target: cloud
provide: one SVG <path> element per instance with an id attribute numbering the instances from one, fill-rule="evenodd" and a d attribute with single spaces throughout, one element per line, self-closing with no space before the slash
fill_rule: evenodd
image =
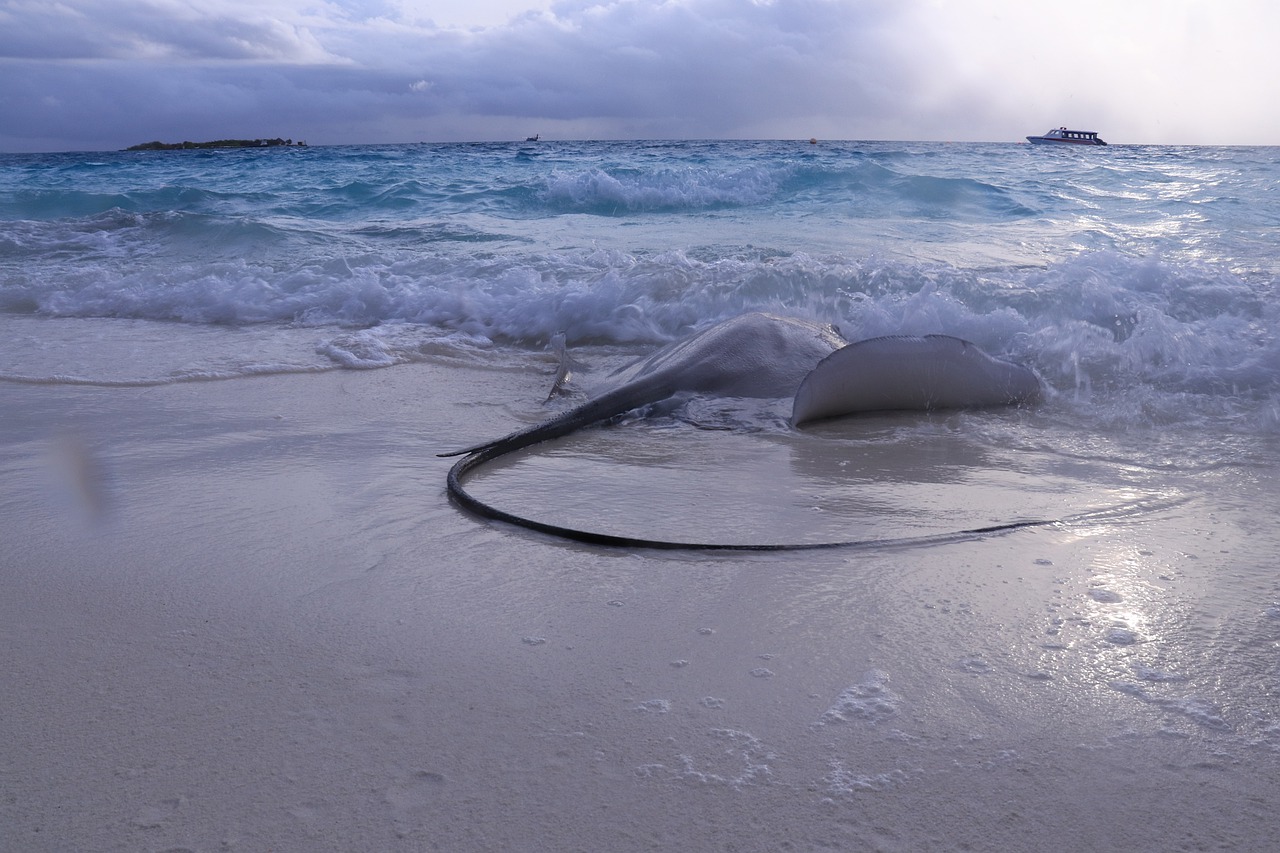
<path id="1" fill-rule="evenodd" d="M 530 123 L 597 136 L 721 136 L 769 134 L 809 135 L 817 118 L 833 111 L 888 116 L 896 109 L 894 92 L 910 84 L 911 69 L 888 52 L 896 4 L 877 0 L 781 0 L 759 4 L 725 0 L 576 2 L 518 15 L 504 25 L 470 30 L 435 25 L 412 3 L 215 3 L 120 0 L 116 2 L 10 3 L 6 8 L 0 54 L 8 72 L 0 90 L 0 117 L 14 117 L 8 141 L 70 138 L 68 144 L 93 146 L 96 138 L 111 147 L 151 138 L 281 134 L 340 142 L 476 138 L 497 127 L 519 136 Z"/>
<path id="2" fill-rule="evenodd" d="M 138 141 L 280 135 L 322 143 L 519 138 L 536 131 L 553 138 L 785 137 L 1012 140 L 1055 124 L 1087 124 L 1114 141 L 1275 142 L 1280 120 L 1256 105 L 1269 101 L 1268 85 L 1280 69 L 1264 34 L 1275 31 L 1280 15 L 1265 0 L 1218 0 L 1209 16 L 1192 0 L 1135 0 L 1131 4 L 1077 0 L 1068 12 L 1004 0 L 631 0 L 536 0 L 544 5 L 504 18 L 502 0 L 471 1 L 485 26 L 466 26 L 469 5 L 430 0 L 0 0 L 0 150 L 121 147 Z"/>
<path id="3" fill-rule="evenodd" d="M 809 134 L 808 123 L 829 113 L 854 114 L 869 119 L 891 117 L 899 107 L 894 94 L 912 85 L 913 68 L 895 57 L 892 33 L 897 6 L 891 3 L 805 2 L 744 3 L 733 0 L 704 0 L 700 2 L 557 6 L 554 12 L 528 16 L 470 39 L 436 39 L 421 60 L 425 78 L 433 82 L 433 101 L 423 107 L 438 116 L 471 113 L 555 121 L 594 120 L 610 135 L 711 136 L 751 135 L 753 129 L 768 126 L 792 136 Z"/>
<path id="4" fill-rule="evenodd" d="M 12 0 L 0 12 L 0 57 L 45 61 L 115 60 L 133 62 L 265 61 L 287 63 L 315 63 L 341 60 L 326 53 L 305 23 L 306 15 L 286 4 L 267 5 L 241 2 L 176 2 L 172 0 Z"/>

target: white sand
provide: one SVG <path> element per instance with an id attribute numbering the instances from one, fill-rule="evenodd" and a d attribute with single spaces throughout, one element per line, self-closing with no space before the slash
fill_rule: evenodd
<path id="1" fill-rule="evenodd" d="M 1094 528 L 1037 531 L 921 549 L 738 556 L 641 555 L 577 547 L 480 522 L 452 508 L 442 492 L 447 462 L 432 455 L 510 426 L 501 388 L 529 399 L 523 381 L 422 364 L 385 370 L 114 389 L 0 385 L 0 725 L 0 848 L 6 851 L 697 850 L 1266 850 L 1280 834 L 1280 712 L 1276 712 L 1274 533 L 1262 534 L 1255 507 L 1275 494 L 1264 476 L 1143 519 Z"/>

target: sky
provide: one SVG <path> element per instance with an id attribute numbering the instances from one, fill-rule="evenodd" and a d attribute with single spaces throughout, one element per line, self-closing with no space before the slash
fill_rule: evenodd
<path id="1" fill-rule="evenodd" d="M 1280 133 L 1275 81 L 1280 79 L 1280 3 L 1268 0 L 644 0 L 0 0 L 0 152 L 111 150 L 142 142 L 277 137 L 326 144 L 512 140 L 538 133 L 545 139 L 862 139 L 953 141 L 1016 141 L 1059 125 L 1097 131 L 1111 143 L 1278 145 Z"/>

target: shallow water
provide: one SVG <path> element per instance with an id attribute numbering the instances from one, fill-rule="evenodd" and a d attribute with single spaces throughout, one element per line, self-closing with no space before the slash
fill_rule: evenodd
<path id="1" fill-rule="evenodd" d="M 679 420 L 634 418 L 541 447 L 475 479 L 499 505 L 593 526 L 636 524 L 644 534 L 821 536 L 850 527 L 889 535 L 1006 514 L 1061 511 L 1147 495 L 1174 499 L 1140 513 L 926 546 L 767 554 L 645 553 L 580 546 L 467 517 L 446 501 L 438 447 L 510 419 L 522 392 L 546 391 L 544 371 L 422 363 L 395 368 L 122 387 L 3 384 L 0 396 L 6 416 L 0 450 L 4 634 L 12 655 L 2 702 L 12 730 L 6 820 L 25 849 L 174 847 L 319 845 L 381 847 L 644 849 L 653 845 L 937 849 L 1169 848 L 1270 843 L 1280 744 L 1273 660 L 1280 623 L 1269 508 L 1277 503 L 1275 468 L 1179 465 L 1134 437 L 1094 446 L 1057 424 L 1066 448 L 1047 447 L 1043 412 L 973 413 L 824 425 L 821 431 L 709 431 Z M 476 387 L 500 389 L 499 399 L 476 404 Z M 67 799 L 90 805 L 68 819 Z"/>

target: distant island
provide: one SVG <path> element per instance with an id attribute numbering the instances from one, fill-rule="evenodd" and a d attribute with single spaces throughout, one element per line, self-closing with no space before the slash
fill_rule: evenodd
<path id="1" fill-rule="evenodd" d="M 256 148 L 290 146 L 306 147 L 307 143 L 303 140 L 296 143 L 291 139 L 274 138 L 276 139 L 230 139 L 202 142 L 194 142 L 186 141 L 178 143 L 165 143 L 158 141 L 144 143 L 131 146 L 124 150 L 128 151 L 178 150 L 195 149 L 236 148 Z"/>

